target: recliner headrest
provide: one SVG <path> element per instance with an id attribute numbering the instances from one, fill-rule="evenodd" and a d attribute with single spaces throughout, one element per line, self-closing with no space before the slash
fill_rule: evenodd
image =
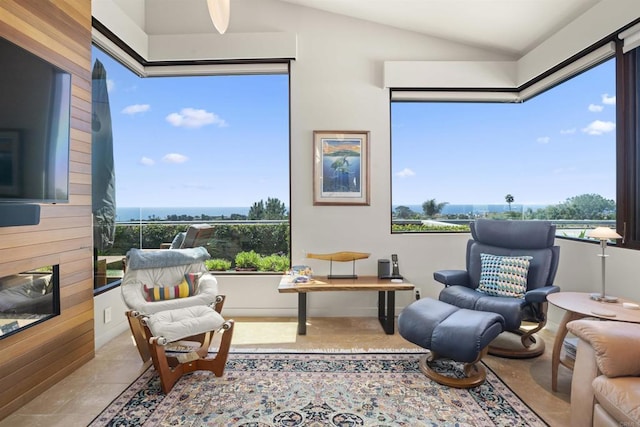
<path id="1" fill-rule="evenodd" d="M 540 249 L 552 247 L 554 244 L 556 226 L 549 221 L 527 220 L 500 220 L 478 219 L 470 224 L 471 232 L 473 239 L 482 243 L 489 245 L 508 248 L 519 249 Z"/>

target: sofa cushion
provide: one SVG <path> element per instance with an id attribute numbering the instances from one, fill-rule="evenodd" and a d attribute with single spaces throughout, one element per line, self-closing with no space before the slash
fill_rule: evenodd
<path id="1" fill-rule="evenodd" d="M 605 376 L 612 377 L 631 376 L 640 377 L 640 346 L 629 344 L 640 341 L 640 325 L 626 322 L 606 321 L 597 321 L 585 319 L 568 322 L 567 327 L 570 332 L 589 343 L 594 350 L 598 368 Z"/>
<path id="2" fill-rule="evenodd" d="M 628 377 L 608 378 L 602 374 L 594 379 L 592 385 L 594 389 L 594 393 L 597 401 L 605 410 L 611 416 L 622 426 L 640 425 L 640 377 Z"/>
<path id="3" fill-rule="evenodd" d="M 514 257 L 491 255 L 492 254 L 481 253 L 481 271 L 478 291 L 493 296 L 497 296 L 523 298 L 527 288 L 527 279 L 531 256 L 520 256 Z"/>
<path id="4" fill-rule="evenodd" d="M 224 323 L 224 318 L 212 308 L 207 306 L 197 305 L 199 306 L 188 307 L 177 309 L 167 310 L 154 314 L 147 318 L 147 323 L 153 336 L 164 337 L 169 343 L 203 333 L 220 329 Z"/>

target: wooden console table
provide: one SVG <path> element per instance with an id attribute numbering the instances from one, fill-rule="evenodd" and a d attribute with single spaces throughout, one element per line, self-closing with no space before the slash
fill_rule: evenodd
<path id="1" fill-rule="evenodd" d="M 560 364 L 570 369 L 573 369 L 574 361 L 565 357 L 561 357 L 564 340 L 568 332 L 566 324 L 571 321 L 581 319 L 587 317 L 591 317 L 606 320 L 640 323 L 640 310 L 627 309 L 622 306 L 622 302 L 634 302 L 620 298 L 618 302 L 612 303 L 602 302 L 590 299 L 590 293 L 574 292 L 559 292 L 548 295 L 547 299 L 549 303 L 566 311 L 556 333 L 552 356 L 552 390 L 557 392 L 557 384 L 558 368 Z"/>
<path id="2" fill-rule="evenodd" d="M 283 275 L 277 290 L 281 293 L 298 293 L 298 335 L 306 335 L 307 293 L 312 292 L 339 291 L 378 291 L 378 317 L 384 330 L 388 334 L 394 334 L 395 302 L 395 291 L 408 290 L 414 290 L 414 285 L 405 280 L 401 283 L 395 283 L 388 279 L 379 279 L 375 276 L 364 276 L 353 279 L 328 279 L 324 277 L 314 277 L 311 281 L 304 283 L 293 283 L 294 276 Z"/>

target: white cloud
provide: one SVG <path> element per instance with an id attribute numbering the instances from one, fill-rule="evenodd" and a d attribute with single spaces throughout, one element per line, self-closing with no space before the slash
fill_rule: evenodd
<path id="1" fill-rule="evenodd" d="M 169 163 L 174 163 L 178 164 L 179 163 L 183 163 L 187 161 L 189 157 L 176 153 L 169 153 L 162 158 L 163 161 Z"/>
<path id="2" fill-rule="evenodd" d="M 142 157 L 139 162 L 141 164 L 147 166 L 151 166 L 155 164 L 155 162 L 153 159 L 146 157 Z"/>
<path id="3" fill-rule="evenodd" d="M 197 128 L 210 124 L 214 124 L 219 127 L 223 127 L 227 126 L 227 122 L 215 114 L 202 109 L 184 108 L 178 113 L 172 113 L 167 116 L 166 119 L 169 123 L 176 127 Z"/>
<path id="4" fill-rule="evenodd" d="M 145 112 L 150 110 L 150 105 L 148 104 L 133 104 L 135 105 L 130 105 L 124 108 L 121 112 L 124 114 L 132 115 Z"/>
<path id="5" fill-rule="evenodd" d="M 110 93 L 114 90 L 115 90 L 116 85 L 114 81 L 110 79 L 107 79 L 106 82 L 107 87 L 107 91 Z"/>
<path id="6" fill-rule="evenodd" d="M 604 107 L 601 105 L 591 104 L 588 106 L 588 110 L 591 112 L 600 112 L 602 111 Z"/>
<path id="7" fill-rule="evenodd" d="M 596 120 L 591 123 L 586 127 L 582 129 L 583 132 L 592 135 L 601 135 L 613 131 L 615 128 L 615 123 L 608 121 L 604 121 Z"/>
<path id="8" fill-rule="evenodd" d="M 537 138 L 537 142 L 543 144 L 548 144 L 550 142 L 551 138 L 547 136 L 543 136 L 545 137 L 539 137 Z"/>
<path id="9" fill-rule="evenodd" d="M 405 178 L 408 177 L 415 176 L 415 172 L 412 170 L 408 168 L 404 168 L 404 169 L 396 173 L 396 177 L 397 176 L 401 178 Z"/>
<path id="10" fill-rule="evenodd" d="M 576 132 L 576 128 L 569 128 L 571 129 L 566 129 L 560 130 L 560 134 L 566 135 L 567 134 L 574 134 Z"/>
<path id="11" fill-rule="evenodd" d="M 615 105 L 616 101 L 616 96 L 610 96 L 606 93 L 602 95 L 602 103 L 608 105 Z"/>

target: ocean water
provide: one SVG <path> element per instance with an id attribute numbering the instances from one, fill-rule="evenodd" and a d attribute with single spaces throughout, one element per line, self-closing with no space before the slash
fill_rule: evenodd
<path id="1" fill-rule="evenodd" d="M 121 222 L 155 219 L 165 220 L 170 215 L 186 215 L 195 217 L 203 214 L 211 216 L 223 216 L 228 217 L 234 214 L 247 215 L 251 207 L 142 207 L 116 207 L 116 221 Z M 448 204 L 443 209 L 441 213 L 445 215 L 466 214 L 479 215 L 487 213 L 498 213 L 510 211 L 508 204 Z M 524 205 L 515 203 L 511 205 L 511 210 L 515 212 L 521 212 L 530 208 L 534 211 L 545 207 L 548 205 Z M 418 213 L 422 213 L 422 205 L 406 205 L 412 210 Z M 395 204 L 391 209 L 395 209 Z"/>
<path id="2" fill-rule="evenodd" d="M 177 215 L 200 216 L 203 214 L 211 216 L 222 216 L 228 217 L 234 214 L 247 215 L 251 207 L 142 207 L 116 207 L 116 221 L 120 222 L 135 221 L 153 219 L 159 219 L 164 220 L 170 215 Z"/>
<path id="3" fill-rule="evenodd" d="M 460 214 L 475 215 L 482 215 L 492 213 L 500 213 L 512 211 L 513 212 L 526 212 L 529 208 L 533 211 L 547 207 L 548 205 L 537 204 L 525 205 L 512 203 L 510 209 L 508 204 L 449 204 L 445 205 L 441 212 L 442 215 L 456 215 Z M 413 211 L 420 214 L 423 214 L 422 205 L 405 205 Z M 394 205 L 391 209 L 395 209 L 398 205 Z"/>

